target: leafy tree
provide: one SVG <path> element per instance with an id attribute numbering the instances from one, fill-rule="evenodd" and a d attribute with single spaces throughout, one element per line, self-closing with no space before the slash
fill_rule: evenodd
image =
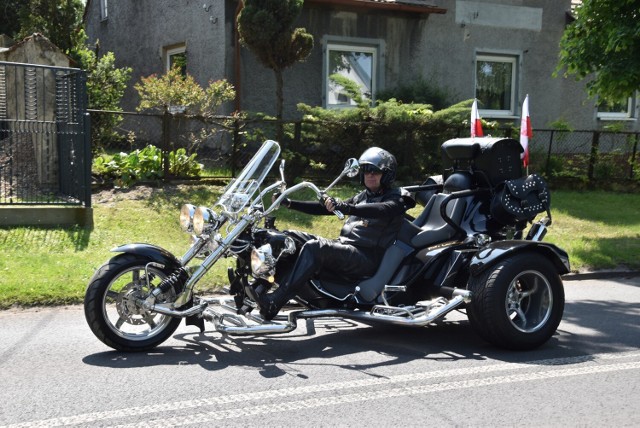
<path id="1" fill-rule="evenodd" d="M 343 92 L 359 107 L 365 109 L 369 107 L 370 103 L 369 99 L 364 97 L 358 84 L 353 80 L 339 73 L 335 73 L 331 75 L 330 74 L 329 78 L 331 82 L 341 87 Z"/>
<path id="2" fill-rule="evenodd" d="M 640 89 L 640 10 L 637 0 L 583 0 L 582 5 L 576 9 L 576 20 L 567 27 L 560 43 L 560 54 L 558 72 L 565 68 L 565 74 L 574 75 L 578 81 L 594 75 L 587 85 L 590 96 L 598 95 L 604 99 L 611 101 L 619 101 L 632 95 L 634 91 Z"/>
<path id="3" fill-rule="evenodd" d="M 246 0 L 245 4 L 238 17 L 238 30 L 242 43 L 250 49 L 264 66 L 273 70 L 276 78 L 276 102 L 277 118 L 282 120 L 283 112 L 283 70 L 288 67 L 307 58 L 313 47 L 313 36 L 306 32 L 305 28 L 293 28 L 294 21 L 301 12 L 304 0 Z"/>
<path id="4" fill-rule="evenodd" d="M 141 78 L 140 82 L 134 85 L 142 100 L 136 110 L 140 111 L 149 109 L 169 112 L 175 109 L 185 113 L 200 115 L 207 117 L 213 116 L 218 108 L 225 102 L 234 99 L 235 91 L 232 85 L 225 80 L 211 81 L 206 89 L 202 87 L 189 74 L 183 75 L 179 66 L 175 66 L 163 76 L 153 75 Z"/>
<path id="5" fill-rule="evenodd" d="M 4 34 L 13 38 L 16 38 L 20 29 L 20 23 L 19 21 L 20 11 L 24 6 L 24 0 L 0 0 L 0 34 Z"/>
<path id="6" fill-rule="evenodd" d="M 120 102 L 125 92 L 132 70 L 129 66 L 120 68 L 115 66 L 115 55 L 110 51 L 98 58 L 97 47 L 95 51 L 85 44 L 87 37 L 82 29 L 78 38 L 82 41 L 74 49 L 81 66 L 87 73 L 87 91 L 89 102 L 89 108 L 100 110 L 115 111 L 122 111 Z M 110 114 L 93 114 L 92 119 L 92 146 L 94 150 L 98 149 L 108 142 L 119 138 L 116 131 L 117 126 L 122 120 L 122 116 Z"/>
<path id="7" fill-rule="evenodd" d="M 41 33 L 67 54 L 73 55 L 74 49 L 79 43 L 81 37 L 82 19 L 85 3 L 81 0 L 27 0 L 18 10 L 20 29 L 16 35 L 20 39 L 37 32 Z"/>

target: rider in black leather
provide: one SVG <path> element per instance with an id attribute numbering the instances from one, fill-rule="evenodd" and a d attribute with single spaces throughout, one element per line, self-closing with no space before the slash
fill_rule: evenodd
<path id="1" fill-rule="evenodd" d="M 396 177 L 397 163 L 395 157 L 388 151 L 375 147 L 366 150 L 359 159 L 360 169 L 360 181 L 365 187 L 364 191 L 345 201 L 327 198 L 323 204 L 313 201 L 297 201 L 286 199 L 281 203 L 288 208 L 315 215 L 329 215 L 337 210 L 348 216 L 337 239 L 328 239 L 301 232 L 295 232 L 296 240 L 305 242 L 287 283 L 282 284 L 272 293 L 255 296 L 262 316 L 270 321 L 290 298 L 294 297 L 301 286 L 318 273 L 330 271 L 334 275 L 350 278 L 362 278 L 370 276 L 376 272 L 386 248 L 395 240 L 401 225 L 404 213 L 416 204 L 409 194 L 391 186 Z"/>

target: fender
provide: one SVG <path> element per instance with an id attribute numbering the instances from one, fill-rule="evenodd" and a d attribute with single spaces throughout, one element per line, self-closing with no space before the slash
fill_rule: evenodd
<path id="1" fill-rule="evenodd" d="M 472 259 L 470 265 L 470 271 L 473 276 L 477 276 L 488 268 L 494 265 L 499 261 L 505 258 L 524 251 L 533 251 L 541 254 L 550 259 L 554 264 L 559 274 L 562 275 L 570 272 L 570 267 L 568 254 L 563 250 L 552 244 L 544 242 L 524 240 L 508 240 L 491 243 L 482 248 L 478 252 Z"/>
<path id="2" fill-rule="evenodd" d="M 163 265 L 172 270 L 182 267 L 182 263 L 170 252 L 160 247 L 154 245 L 142 243 L 136 243 L 132 244 L 128 244 L 116 247 L 111 250 L 113 252 L 127 253 L 131 254 L 140 255 L 148 258 L 152 261 Z"/>

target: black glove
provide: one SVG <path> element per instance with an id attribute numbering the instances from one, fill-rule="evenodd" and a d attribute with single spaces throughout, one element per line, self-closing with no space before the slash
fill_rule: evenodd
<path id="1" fill-rule="evenodd" d="M 288 208 L 290 207 L 291 201 L 290 199 L 285 197 L 280 204 Z M 281 194 L 281 192 L 274 192 L 272 196 L 272 204 Z"/>
<path id="2" fill-rule="evenodd" d="M 339 211 L 344 214 L 350 214 L 352 206 L 342 201 L 331 198 L 335 208 L 335 210 Z"/>

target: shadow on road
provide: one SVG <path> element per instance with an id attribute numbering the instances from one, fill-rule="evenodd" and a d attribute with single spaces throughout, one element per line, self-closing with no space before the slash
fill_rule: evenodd
<path id="1" fill-rule="evenodd" d="M 346 320 L 334 319 L 319 320 L 303 322 L 296 331 L 287 335 L 238 337 L 225 336 L 213 331 L 202 333 L 188 332 L 186 327 L 181 328 L 171 341 L 151 352 L 139 353 L 104 352 L 87 356 L 83 360 L 86 364 L 118 368 L 164 365 L 198 365 L 207 370 L 222 370 L 229 366 L 250 368 L 259 371 L 262 376 L 270 378 L 291 374 L 303 378 L 305 366 L 331 365 L 342 369 L 363 372 L 379 367 L 403 364 L 419 359 L 442 361 L 495 359 L 499 361 L 538 364 L 547 359 L 618 351 L 622 348 L 633 349 L 640 347 L 640 310 L 636 304 L 617 301 L 606 302 L 587 300 L 567 303 L 562 324 L 552 339 L 539 349 L 525 352 L 507 351 L 493 347 L 478 337 L 464 317 L 456 316 L 459 320 L 447 320 L 426 328 L 408 328 L 386 325 L 369 326 Z"/>

